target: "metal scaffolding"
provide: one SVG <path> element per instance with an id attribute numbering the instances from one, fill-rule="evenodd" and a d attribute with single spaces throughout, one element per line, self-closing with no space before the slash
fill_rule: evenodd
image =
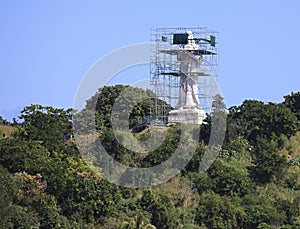
<path id="1" fill-rule="evenodd" d="M 204 27 L 199 27 L 197 28 L 159 28 L 151 30 L 151 41 L 150 80 L 150 89 L 154 92 L 151 99 L 155 102 L 155 110 L 151 112 L 155 114 L 155 118 L 152 122 L 153 125 L 165 125 L 168 121 L 168 109 L 170 104 L 174 108 L 177 103 L 179 98 L 180 76 L 183 72 L 180 72 L 180 60 L 178 60 L 178 52 L 184 49 L 185 46 L 190 39 L 198 48 L 186 51 L 202 60 L 201 61 L 200 69 L 199 73 L 192 73 L 197 75 L 198 81 L 199 95 L 198 93 L 201 108 L 207 113 L 212 112 L 212 106 L 213 98 L 219 91 L 216 79 L 218 75 L 218 45 L 219 38 L 217 32 Z M 186 34 L 193 33 L 192 39 Z"/>

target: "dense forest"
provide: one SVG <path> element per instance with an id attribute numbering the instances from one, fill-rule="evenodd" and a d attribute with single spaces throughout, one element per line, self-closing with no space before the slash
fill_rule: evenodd
<path id="1" fill-rule="evenodd" d="M 197 149 L 191 160 L 179 174 L 168 181 L 156 186 L 145 188 L 132 188 L 115 185 L 107 181 L 84 160 L 78 148 L 77 139 L 73 137 L 73 117 L 77 112 L 71 109 L 63 109 L 40 105 L 31 105 L 24 108 L 18 120 L 11 123 L 0 117 L 0 228 L 105 228 L 143 229 L 148 228 L 166 229 L 179 228 L 191 229 L 210 228 L 222 229 L 237 228 L 266 228 L 296 229 L 300 227 L 300 92 L 284 95 L 282 103 L 265 102 L 254 100 L 246 100 L 240 105 L 227 108 L 226 134 L 223 146 L 218 149 L 218 157 L 206 172 L 199 173 L 198 168 L 210 137 L 212 114 L 208 114 L 205 125 L 198 126 L 200 133 Z M 87 128 L 78 123 L 78 130 L 88 137 L 92 136 L 103 145 L 112 158 L 124 164 L 134 167 L 149 167 L 160 163 L 168 159 L 176 149 L 180 133 L 180 125 L 175 125 L 165 128 L 166 138 L 159 148 L 140 157 L 119 144 L 112 130 L 110 115 L 115 101 L 120 93 L 129 86 L 116 85 L 103 87 L 86 102 L 86 108 L 77 115 L 94 113 L 97 136 L 84 132 Z M 147 99 L 134 106 L 130 115 L 130 128 L 135 128 L 143 118 L 150 114 L 153 101 Z M 138 139 L 148 139 L 150 127 L 135 130 L 134 136 Z M 166 109 L 172 109 L 166 105 Z"/>

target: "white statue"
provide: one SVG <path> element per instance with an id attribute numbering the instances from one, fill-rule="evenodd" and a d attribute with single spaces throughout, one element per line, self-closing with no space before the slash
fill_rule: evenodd
<path id="1" fill-rule="evenodd" d="M 188 31 L 188 43 L 183 46 L 183 48 L 178 51 L 177 56 L 177 60 L 180 64 L 179 71 L 180 76 L 179 97 L 178 102 L 175 109 L 169 113 L 169 123 L 175 123 L 182 122 L 189 123 L 202 124 L 203 119 L 206 117 L 205 113 L 200 107 L 199 95 L 198 82 L 198 78 L 200 71 L 201 60 L 201 56 L 192 54 L 192 51 L 196 51 L 199 50 L 199 46 L 193 38 L 193 35 L 191 31 Z"/>
<path id="2" fill-rule="evenodd" d="M 186 108 L 196 107 L 200 107 L 198 87 L 198 79 L 197 72 L 199 72 L 199 68 L 201 63 L 200 57 L 193 55 L 187 51 L 195 50 L 199 50 L 199 45 L 194 42 L 192 32 L 188 31 L 188 44 L 184 45 L 183 50 L 185 50 L 188 52 L 178 52 L 177 59 L 180 63 L 180 81 L 179 96 L 179 100 L 175 108 L 185 107 Z"/>

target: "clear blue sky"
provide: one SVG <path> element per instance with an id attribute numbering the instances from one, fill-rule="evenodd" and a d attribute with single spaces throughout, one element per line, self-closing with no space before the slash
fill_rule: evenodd
<path id="1" fill-rule="evenodd" d="M 90 66 L 107 53 L 122 46 L 140 42 L 147 42 L 150 38 L 150 29 L 160 27 L 208 27 L 220 32 L 220 73 L 219 82 L 228 106 L 239 105 L 244 99 L 256 99 L 264 101 L 282 102 L 282 96 L 295 91 L 300 91 L 300 0 L 277 0 L 244 1 L 240 0 L 214 1 L 191 0 L 187 1 L 104 1 L 96 0 L 92 1 L 50 0 L 46 1 L 30 0 L 22 1 L 11 0 L 0 2 L 0 75 L 1 79 L 0 102 L 0 115 L 9 120 L 13 117 L 17 117 L 24 106 L 34 103 L 59 107 L 72 107 L 75 93 L 81 79 Z"/>

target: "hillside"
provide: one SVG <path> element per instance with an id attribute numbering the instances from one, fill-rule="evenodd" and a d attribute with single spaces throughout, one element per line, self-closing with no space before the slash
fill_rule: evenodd
<path id="1" fill-rule="evenodd" d="M 208 115 L 207 125 L 193 126 L 190 132 L 184 136 L 184 141 L 190 142 L 193 131 L 201 131 L 193 157 L 179 174 L 165 182 L 155 186 L 142 188 L 126 187 L 107 181 L 104 172 L 116 173 L 115 167 L 105 161 L 99 151 L 105 149 L 109 156 L 124 165 L 139 168 L 153 167 L 167 161 L 181 145 L 182 132 L 180 124 L 161 129 L 145 128 L 130 135 L 123 129 L 113 130 L 110 116 L 113 104 L 117 96 L 126 86 L 119 86 L 104 87 L 87 102 L 87 108 L 74 116 L 87 117 L 73 122 L 74 113 L 73 109 L 61 109 L 39 105 L 31 105 L 24 108 L 17 127 L 1 125 L 0 129 L 8 137 L 0 139 L 0 228 L 75 228 L 172 229 L 182 228 L 189 229 L 220 229 L 239 228 L 252 229 L 257 228 L 296 229 L 300 228 L 300 127 L 299 119 L 300 103 L 300 93 L 293 93 L 285 97 L 282 103 L 266 103 L 254 100 L 245 100 L 241 105 L 228 108 L 227 113 L 226 134 L 223 146 L 218 149 L 218 156 L 206 172 L 198 173 L 199 166 L 206 151 L 211 131 L 213 113 Z M 151 101 L 144 101 L 136 105 L 129 121 L 133 128 L 140 118 L 148 114 Z M 139 181 L 144 183 L 165 174 L 163 169 L 159 175 L 143 174 Z M 87 113 L 95 116 L 96 129 L 90 129 L 91 121 Z M 131 176 L 125 171 L 118 179 L 122 181 Z M 75 134 L 75 139 L 66 140 L 65 136 Z M 73 133 L 73 125 L 76 125 L 78 133 Z M 140 152 L 133 152 L 130 147 L 140 150 Z M 178 158 L 171 167 L 184 158 Z M 127 148 L 117 140 L 121 139 Z M 141 140 L 140 145 L 136 144 L 136 140 Z M 146 146 L 154 150 L 145 150 Z"/>

